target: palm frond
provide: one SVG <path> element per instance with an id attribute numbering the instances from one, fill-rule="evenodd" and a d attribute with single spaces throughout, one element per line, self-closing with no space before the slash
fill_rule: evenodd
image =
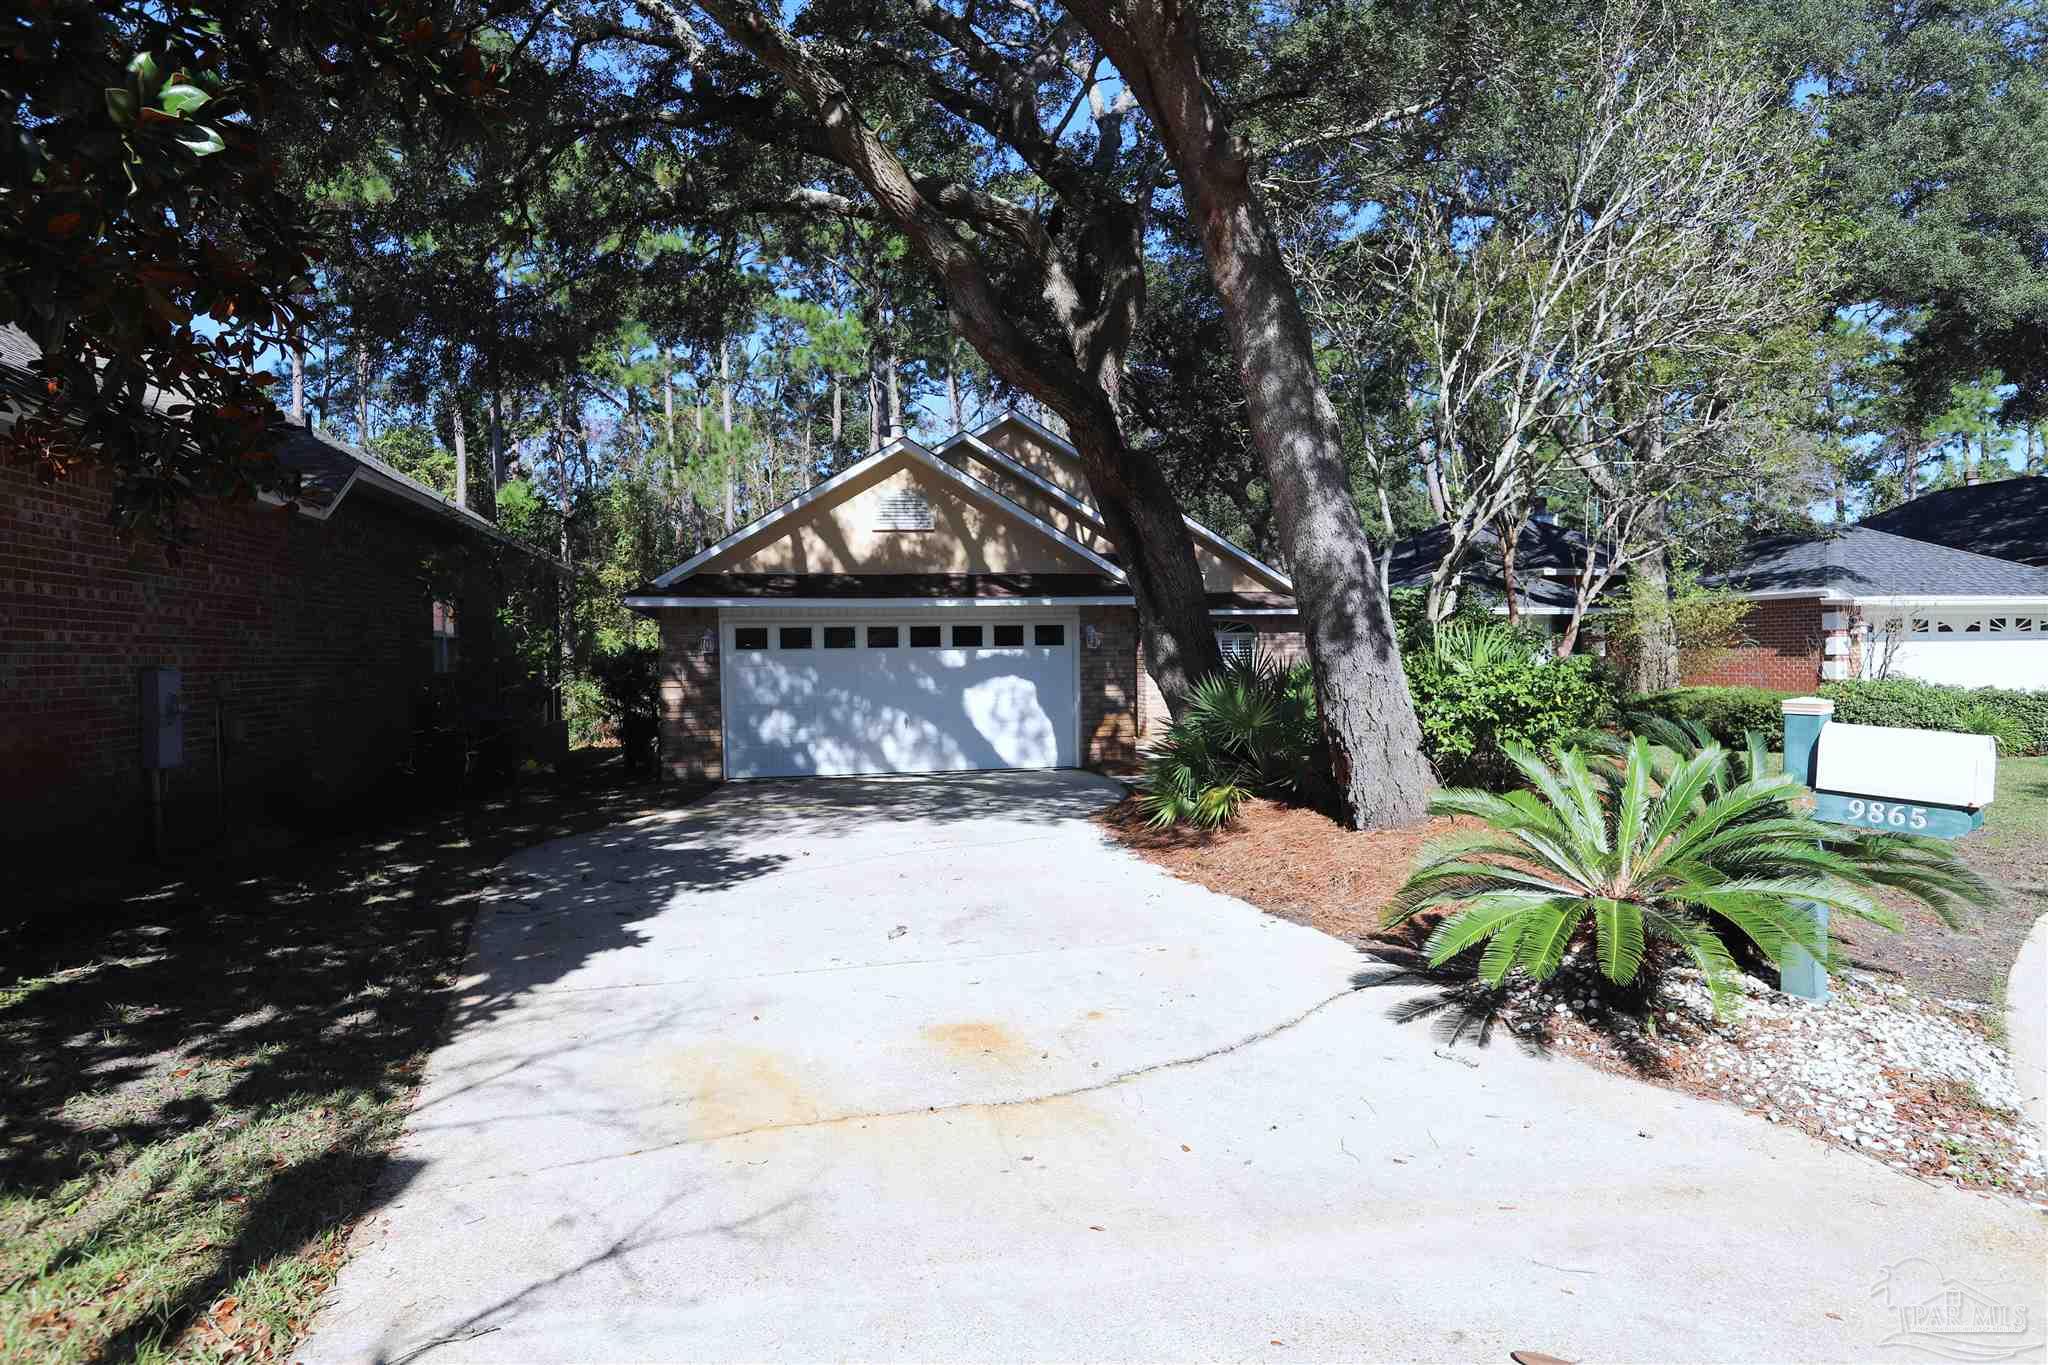
<path id="1" fill-rule="evenodd" d="M 1624 984 L 1633 981 L 1645 957 L 1646 942 L 1642 909 L 1631 901 L 1602 896 L 1593 902 L 1594 908 L 1596 944 L 1602 970 L 1609 980 Z"/>

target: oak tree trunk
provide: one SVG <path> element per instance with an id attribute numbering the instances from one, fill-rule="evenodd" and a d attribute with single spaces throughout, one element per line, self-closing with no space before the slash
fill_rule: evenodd
<path id="1" fill-rule="evenodd" d="M 1348 817 L 1362 827 L 1415 823 L 1425 814 L 1431 779 L 1368 535 L 1352 495 L 1337 416 L 1320 379 L 1312 337 L 1274 233 L 1252 188 L 1250 146 L 1228 125 L 1220 100 L 1202 72 L 1195 31 L 1199 11 L 1167 0 L 1074 0 L 1067 8 L 1096 38 L 1149 114 L 1173 163 L 1221 303 L 1257 449 L 1265 465 L 1314 668 L 1319 712 Z"/>
<path id="2" fill-rule="evenodd" d="M 1170 708 L 1177 709 L 1196 681 L 1222 667 L 1191 539 L 1157 461 L 1125 442 L 1117 413 L 1117 381 L 1142 300 L 1143 212 L 1106 194 L 1086 206 L 1086 227 L 1069 224 L 1061 239 L 1088 243 L 1075 260 L 1038 225 L 1011 228 L 1032 243 L 1045 297 L 1060 315 L 1072 355 L 1053 354 L 1020 331 L 1009 306 L 972 248 L 927 201 L 902 163 L 867 123 L 835 77 L 809 55 L 778 20 L 746 0 L 703 0 L 724 31 L 776 70 L 818 121 L 834 158 L 861 181 L 942 288 L 953 328 L 1008 383 L 1046 405 L 1066 422 L 1110 540 L 1117 548 L 1136 603 L 1146 662 Z M 884 397 L 872 352 L 868 370 L 872 449 L 878 447 Z"/>

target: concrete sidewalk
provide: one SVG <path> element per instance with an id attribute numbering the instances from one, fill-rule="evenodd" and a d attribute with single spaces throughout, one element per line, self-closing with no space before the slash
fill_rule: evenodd
<path id="1" fill-rule="evenodd" d="M 534 850 L 507 865 L 520 889 L 485 915 L 455 1035 L 435 1056 L 387 1191 L 301 1357 L 308 1362 L 779 1359 L 1503 1359 L 1519 1347 L 1579 1360 L 1898 1359 L 1969 1342 L 1902 1315 L 1956 1288 L 2028 1314 L 2028 1332 L 1990 1342 L 2039 1357 L 2048 1239 L 2039 1213 L 1917 1180 L 1722 1107 L 1500 1045 L 1446 1054 L 1426 1024 L 1393 1023 L 1394 989 L 1351 989 L 1367 962 L 1342 943 L 1179 881 L 1109 845 L 1085 819 L 1115 788 L 1074 773 L 730 786 L 685 811 Z"/>

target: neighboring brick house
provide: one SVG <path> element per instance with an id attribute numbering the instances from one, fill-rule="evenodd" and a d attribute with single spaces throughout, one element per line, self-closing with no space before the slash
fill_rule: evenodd
<path id="1" fill-rule="evenodd" d="M 26 469 L 0 466 L 0 842 L 20 852 L 126 854 L 147 840 L 151 788 L 160 789 L 165 835 L 172 847 L 210 841 L 227 819 L 329 810 L 365 791 L 407 758 L 424 726 L 466 742 L 486 734 L 534 753 L 559 746 L 559 706 L 520 667 L 500 611 L 514 589 L 539 630 L 552 626 L 554 565 L 513 543 L 485 519 L 359 451 L 297 427 L 280 441 L 279 460 L 307 480 L 301 506 L 194 499 L 186 514 L 194 539 L 173 559 L 149 536 L 121 536 L 109 523 L 110 475 L 95 469 L 43 486 Z M 143 766 L 142 670 L 174 669 L 182 760 L 153 781 Z M 0 339 L 0 376 L 17 398 L 34 390 L 34 349 L 15 331 Z"/>
<path id="2" fill-rule="evenodd" d="M 902 438 L 625 596 L 626 604 L 660 622 L 665 660 L 662 706 L 664 764 L 672 775 L 689 779 L 1129 765 L 1165 718 L 1165 708 L 1142 662 L 1133 596 L 1093 506 L 1072 445 L 1038 424 L 1010 413 L 928 447 Z M 1303 641 L 1289 579 L 1191 518 L 1189 524 L 1220 642 L 1227 652 L 1299 657 Z"/>
<path id="3" fill-rule="evenodd" d="M 1889 676 L 1974 686 L 2048 689 L 2048 569 L 1859 526 L 1830 537 L 1779 538 L 1753 544 L 1735 567 L 1705 581 L 1747 595 L 1754 603 L 1744 628 L 1744 643 L 1717 655 L 1682 680 L 1687 684 L 1744 685 L 1799 691 L 1829 680 Z"/>

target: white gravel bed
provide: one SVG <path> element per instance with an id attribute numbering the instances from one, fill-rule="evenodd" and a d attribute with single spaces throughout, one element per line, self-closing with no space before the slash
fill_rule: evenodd
<path id="1" fill-rule="evenodd" d="M 1671 971 L 1649 1013 L 1640 1018 L 1602 1004 L 1598 986 L 1570 959 L 1559 975 L 1541 989 L 1525 982 L 1502 1011 L 1509 1027 L 1610 1067 L 1742 1106 L 1772 1122 L 1789 1123 L 1834 1144 L 1854 1149 L 1914 1175 L 2019 1196 L 2048 1210 L 2048 1176 L 2039 1140 L 2023 1117 L 2024 1104 L 2008 1054 L 1985 1034 L 1989 1010 L 1968 1002 L 1923 1000 L 1897 985 L 1858 972 L 1834 980 L 1832 999 L 1824 1005 L 1785 995 L 1756 977 L 1740 977 L 1744 997 L 1732 1020 L 1716 1022 L 1704 982 L 1695 971 Z"/>

